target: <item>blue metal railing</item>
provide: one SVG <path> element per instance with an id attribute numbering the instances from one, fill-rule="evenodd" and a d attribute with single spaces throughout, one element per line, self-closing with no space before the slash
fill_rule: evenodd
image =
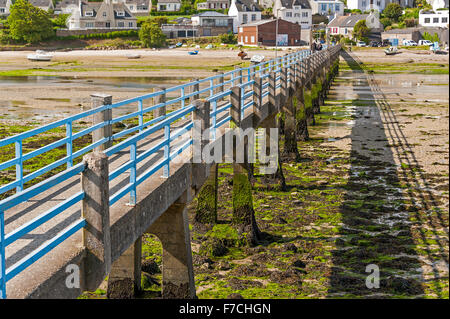
<path id="1" fill-rule="evenodd" d="M 310 50 L 302 50 L 275 59 L 199 80 L 190 82 L 159 91 L 95 108 L 55 122 L 0 140 L 0 147 L 14 145 L 15 157 L 0 164 L 0 171 L 15 166 L 16 177 L 14 181 L 0 187 L 0 195 L 16 188 L 16 194 L 10 196 L 0 202 L 0 298 L 6 298 L 6 283 L 11 279 L 73 234 L 85 226 L 85 221 L 82 217 L 10 267 L 6 268 L 5 248 L 54 217 L 83 200 L 85 195 L 83 191 L 76 194 L 5 235 L 5 225 L 4 212 L 30 199 L 34 196 L 83 172 L 85 168 L 83 162 L 74 166 L 74 160 L 104 143 L 120 139 L 128 135 L 132 135 L 103 151 L 108 157 L 129 148 L 129 159 L 109 174 L 109 182 L 129 171 L 129 179 L 126 185 L 110 196 L 110 206 L 126 195 L 130 195 L 130 205 L 137 203 L 136 187 L 162 168 L 164 177 L 170 177 L 170 162 L 190 146 L 194 142 L 190 136 L 174 149 L 171 149 L 171 142 L 178 138 L 188 135 L 193 126 L 193 121 L 188 121 L 175 131 L 170 130 L 174 122 L 184 119 L 196 109 L 192 104 L 186 105 L 186 100 L 197 96 L 206 95 L 206 99 L 211 102 L 211 138 L 216 139 L 216 130 L 230 121 L 229 109 L 232 105 L 227 99 L 231 94 L 231 87 L 238 85 L 242 91 L 242 118 L 245 110 L 253 106 L 253 92 L 251 86 L 254 82 L 253 77 L 258 74 L 262 79 L 262 97 L 269 95 L 268 72 L 275 72 L 275 89 L 281 87 L 280 74 L 282 69 L 312 54 Z M 137 117 L 138 125 L 123 130 L 94 142 L 74 152 L 74 142 L 78 139 L 106 126 Z M 116 109 L 137 102 L 137 111 L 122 115 L 100 123 L 95 124 L 74 133 L 74 123 L 98 113 Z M 65 127 L 65 137 L 42 147 L 24 154 L 23 150 L 24 140 L 60 127 Z M 65 145 L 67 155 L 31 173 L 24 175 L 24 162 Z M 164 130 L 163 139 L 138 155 L 138 143 L 159 130 Z M 138 164 L 162 149 L 163 158 L 138 176 Z M 25 188 L 24 184 L 62 165 L 67 165 L 65 170 L 33 186 Z M 144 122 L 144 114 L 159 108 L 173 106 L 176 110 Z M 163 95 L 178 93 L 176 96 L 164 102 L 145 108 L 144 101 Z M 291 81 L 288 73 L 287 81 Z M 199 90 L 193 89 L 198 85 Z"/>

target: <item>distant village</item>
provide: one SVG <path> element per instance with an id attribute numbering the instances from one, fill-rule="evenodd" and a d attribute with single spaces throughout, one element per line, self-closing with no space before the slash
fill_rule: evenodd
<path id="1" fill-rule="evenodd" d="M 139 28 L 138 19 L 147 16 L 175 16 L 171 21 L 160 26 L 167 38 L 182 38 L 218 36 L 222 34 L 231 33 L 236 34 L 238 44 L 248 46 L 272 46 L 276 45 L 293 46 L 309 44 L 313 34 L 319 33 L 324 38 L 339 40 L 345 39 L 356 40 L 355 26 L 363 19 L 369 31 L 365 39 L 369 42 L 397 39 L 401 43 L 410 40 L 418 42 L 426 34 L 437 34 L 441 42 L 448 42 L 449 0 L 425 0 L 421 1 L 407 0 L 197 0 L 193 2 L 185 0 L 98 0 L 94 2 L 86 0 L 27 0 L 34 6 L 50 12 L 54 15 L 67 14 L 66 27 L 56 31 L 58 35 L 85 34 L 121 30 L 135 30 Z M 388 20 L 379 16 L 392 3 L 398 4 L 402 9 L 404 14 L 408 14 L 408 8 L 420 8 L 418 18 L 403 19 L 403 24 L 394 24 L 396 18 Z M 15 0 L 0 0 L 0 19 L 8 16 Z M 186 6 L 193 9 L 195 13 L 189 14 Z"/>

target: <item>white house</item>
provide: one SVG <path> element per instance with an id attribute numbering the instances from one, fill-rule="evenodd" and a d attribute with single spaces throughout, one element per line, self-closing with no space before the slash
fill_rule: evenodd
<path id="1" fill-rule="evenodd" d="M 449 22 L 449 10 L 429 11 L 421 10 L 419 13 L 419 25 L 425 27 L 439 27 L 448 28 Z"/>
<path id="2" fill-rule="evenodd" d="M 157 11 L 170 11 L 174 12 L 175 11 L 179 11 L 181 7 L 181 0 L 158 0 L 157 5 Z"/>
<path id="3" fill-rule="evenodd" d="M 395 1 L 385 0 L 347 0 L 347 8 L 350 9 L 358 9 L 362 11 L 363 13 L 367 11 L 369 11 L 373 9 L 379 11 L 379 12 L 383 11 L 387 4 Z"/>
<path id="4" fill-rule="evenodd" d="M 233 17 L 233 32 L 236 33 L 238 32 L 238 27 L 242 24 L 250 23 L 262 20 L 261 19 L 261 12 L 262 10 L 257 1 L 258 0 L 232 0 L 228 13 L 228 16 Z"/>
<path id="5" fill-rule="evenodd" d="M 352 38 L 353 29 L 357 22 L 362 20 L 366 20 L 366 25 L 370 28 L 371 32 L 380 32 L 383 30 L 383 26 L 379 20 L 378 15 L 374 13 L 368 14 L 354 14 L 347 16 L 337 16 L 327 24 L 327 33 L 330 35 L 341 35 L 345 37 Z"/>
<path id="6" fill-rule="evenodd" d="M 10 11 L 10 7 L 12 4 L 12 0 L 0 0 L 0 16 L 5 16 L 9 15 Z"/>
<path id="7" fill-rule="evenodd" d="M 137 20 L 123 3 L 114 3 L 110 0 L 105 0 L 102 2 L 85 2 L 81 1 L 79 9 L 72 12 L 71 16 L 68 19 L 67 23 L 69 30 L 86 29 L 137 29 Z"/>
<path id="8" fill-rule="evenodd" d="M 76 10 L 78 10 L 80 6 L 80 1 L 82 0 L 62 0 L 55 5 L 54 13 L 57 14 L 70 14 Z"/>
<path id="9" fill-rule="evenodd" d="M 338 0 L 311 0 L 310 3 L 313 15 L 315 14 L 319 14 L 325 16 L 326 16 L 330 19 L 336 15 L 343 15 L 344 13 L 344 3 Z"/>
<path id="10" fill-rule="evenodd" d="M 275 17 L 294 23 L 298 23 L 304 29 L 310 29 L 312 24 L 312 11 L 310 3 L 306 0 L 276 0 L 273 9 L 273 13 Z M 285 10 L 281 10 L 284 6 Z"/>

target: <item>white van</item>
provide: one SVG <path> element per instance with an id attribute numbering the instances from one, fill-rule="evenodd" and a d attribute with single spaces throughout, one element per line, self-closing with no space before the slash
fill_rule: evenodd
<path id="1" fill-rule="evenodd" d="M 429 46 L 434 44 L 429 40 L 419 40 L 418 45 L 421 46 L 427 45 Z"/>

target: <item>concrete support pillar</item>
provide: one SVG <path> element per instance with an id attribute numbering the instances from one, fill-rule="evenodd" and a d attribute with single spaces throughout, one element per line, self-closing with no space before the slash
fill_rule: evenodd
<path id="1" fill-rule="evenodd" d="M 277 145 L 276 155 L 277 157 L 276 162 L 277 168 L 275 172 L 265 170 L 266 166 L 261 165 L 260 171 L 263 175 L 264 184 L 275 184 L 279 185 L 281 190 L 286 190 L 286 185 L 285 178 L 283 173 L 282 166 L 280 147 L 280 134 L 278 134 L 276 143 Z M 271 142 L 274 138 L 274 136 L 271 136 L 270 131 L 271 128 L 278 128 L 279 122 L 279 118 L 276 114 L 271 116 L 270 116 L 261 124 L 261 128 L 265 128 L 265 156 L 272 155 L 273 150 L 271 150 Z"/>
<path id="2" fill-rule="evenodd" d="M 104 138 L 108 138 L 109 140 L 102 144 L 96 147 L 94 150 L 99 152 L 107 149 L 112 146 L 112 126 L 110 122 L 112 119 L 112 109 L 107 109 L 93 115 L 93 125 L 95 125 L 103 122 L 108 123 L 103 127 L 92 132 L 92 139 L 93 143 L 103 139 Z M 112 105 L 112 96 L 106 94 L 96 93 L 91 95 L 92 109 L 105 105 Z"/>
<path id="3" fill-rule="evenodd" d="M 215 224 L 217 221 L 217 209 L 218 187 L 218 164 L 213 164 L 210 169 L 209 176 L 205 183 L 203 185 L 199 192 L 197 199 L 197 204 L 195 216 L 194 218 L 195 222 L 202 224 Z"/>
<path id="4" fill-rule="evenodd" d="M 166 101 L 166 95 L 165 91 L 166 89 L 165 87 L 161 87 L 160 89 L 163 93 L 159 95 L 154 98 L 154 103 L 155 105 L 159 104 L 167 102 Z M 158 118 L 158 117 L 166 115 L 166 107 L 165 105 L 163 106 L 158 108 L 154 110 L 153 111 L 154 118 Z"/>
<path id="5" fill-rule="evenodd" d="M 82 243 L 86 251 L 86 256 L 84 260 L 83 286 L 85 290 L 94 291 L 109 272 L 111 267 L 111 252 L 110 229 L 109 202 L 109 181 L 108 158 L 103 152 L 94 152 L 88 154 L 83 157 L 83 162 L 87 165 L 81 176 L 81 181 L 82 189 L 86 195 L 82 202 L 82 216 L 86 221 L 86 227 L 83 228 L 82 237 Z M 95 269 L 101 269 L 101 271 L 92 271 Z"/>
<path id="6" fill-rule="evenodd" d="M 162 297 L 166 299 L 191 299 L 196 297 L 195 286 L 192 262 L 192 256 L 189 231 L 189 225 L 187 213 L 187 204 L 188 194 L 186 192 L 157 219 L 146 232 L 154 234 L 160 239 L 163 248 L 162 261 Z"/>
<path id="7" fill-rule="evenodd" d="M 142 247 L 142 237 L 139 237 L 132 246 L 127 249 L 113 264 L 108 278 L 107 294 L 107 298 L 112 299 L 132 299 L 141 289 L 141 269 Z"/>

